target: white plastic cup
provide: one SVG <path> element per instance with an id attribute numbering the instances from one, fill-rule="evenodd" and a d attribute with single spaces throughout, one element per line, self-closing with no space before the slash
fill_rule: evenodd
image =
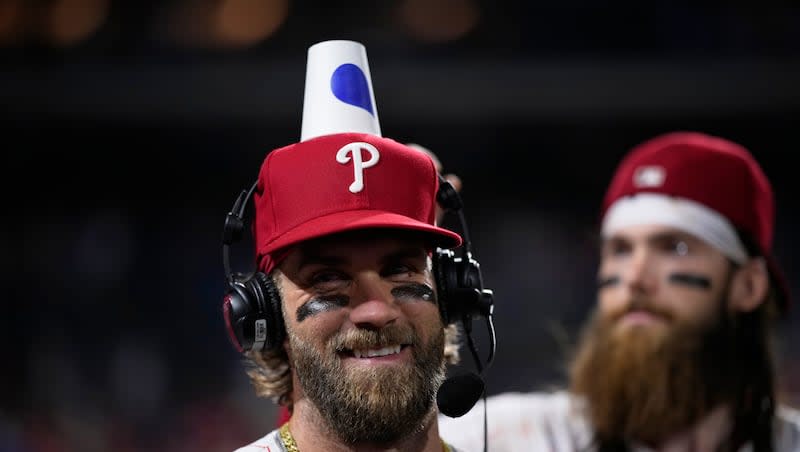
<path id="1" fill-rule="evenodd" d="M 352 132 L 381 136 L 380 126 L 365 47 L 361 43 L 347 40 L 330 40 L 317 43 L 308 48 L 308 53 L 301 134 L 300 142 L 324 135 Z"/>

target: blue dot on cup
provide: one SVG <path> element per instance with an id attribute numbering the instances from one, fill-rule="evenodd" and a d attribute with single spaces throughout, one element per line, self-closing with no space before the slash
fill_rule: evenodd
<path id="1" fill-rule="evenodd" d="M 339 66 L 333 73 L 331 77 L 331 89 L 335 97 L 345 103 L 364 109 L 374 116 L 373 108 L 367 79 L 364 73 L 358 66 L 348 63 Z"/>

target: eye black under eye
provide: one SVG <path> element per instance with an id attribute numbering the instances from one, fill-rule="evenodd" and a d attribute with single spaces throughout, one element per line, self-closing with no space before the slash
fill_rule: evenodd
<path id="1" fill-rule="evenodd" d="M 412 301 L 421 300 L 435 303 L 436 301 L 435 293 L 432 288 L 426 285 L 417 283 L 408 284 L 393 288 L 391 292 L 394 297 L 399 300 L 407 300 Z"/>
<path id="2" fill-rule="evenodd" d="M 298 308 L 296 311 L 296 318 L 298 322 L 301 322 L 307 318 L 321 313 L 341 308 L 348 305 L 350 300 L 346 295 L 326 295 L 324 296 L 317 296 L 309 300 Z"/>
<path id="3" fill-rule="evenodd" d="M 610 276 L 605 276 L 601 277 L 596 281 L 597 289 L 601 289 L 607 287 L 617 285 L 620 281 L 620 277 L 617 275 L 612 275 Z"/>

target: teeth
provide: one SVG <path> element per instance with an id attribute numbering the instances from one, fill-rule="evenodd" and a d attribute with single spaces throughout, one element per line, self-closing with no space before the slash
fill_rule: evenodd
<path id="1" fill-rule="evenodd" d="M 385 347 L 380 349 L 370 350 L 353 350 L 355 357 L 360 358 L 368 358 L 384 356 L 395 354 L 399 353 L 401 348 L 400 344 L 395 346 Z"/>

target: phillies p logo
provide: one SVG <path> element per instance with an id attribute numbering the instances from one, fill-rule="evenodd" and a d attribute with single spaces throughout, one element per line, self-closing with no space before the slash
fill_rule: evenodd
<path id="1" fill-rule="evenodd" d="M 351 160 L 353 161 L 354 181 L 349 187 L 349 191 L 356 193 L 360 192 L 364 187 L 363 178 L 364 169 L 374 166 L 379 161 L 380 155 L 378 149 L 374 146 L 365 142 L 354 142 L 346 145 L 339 149 L 336 155 L 336 161 L 342 164 L 346 164 Z M 369 155 L 369 159 L 362 162 L 362 149 L 367 151 Z"/>

